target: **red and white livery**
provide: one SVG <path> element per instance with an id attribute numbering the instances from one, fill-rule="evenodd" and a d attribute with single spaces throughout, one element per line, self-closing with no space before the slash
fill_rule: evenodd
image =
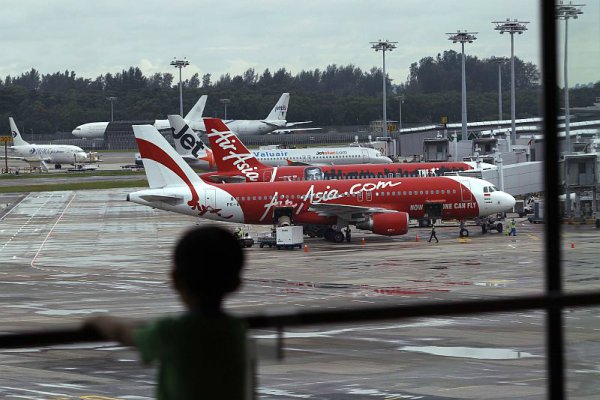
<path id="1" fill-rule="evenodd" d="M 511 195 L 497 190 L 487 181 L 466 177 L 395 178 L 316 181 L 259 182 L 251 184 L 210 184 L 201 179 L 158 132 L 155 128 L 149 125 L 133 125 L 134 131 L 147 176 L 150 188 L 128 194 L 127 200 L 154 208 L 213 220 L 249 224 L 289 224 L 327 226 L 325 238 L 338 242 L 344 240 L 343 228 L 347 231 L 346 240 L 350 239 L 347 227 L 351 225 L 383 235 L 402 235 L 408 232 L 409 217 L 419 219 L 436 214 L 436 217 L 464 219 L 486 216 L 509 210 L 514 206 L 515 200 Z"/>

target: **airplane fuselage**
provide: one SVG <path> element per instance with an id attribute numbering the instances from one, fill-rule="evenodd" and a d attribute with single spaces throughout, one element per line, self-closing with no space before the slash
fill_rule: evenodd
<path id="1" fill-rule="evenodd" d="M 286 126 L 286 120 L 228 120 L 224 121 L 227 126 L 238 135 L 258 135 L 271 133 L 275 130 L 283 128 Z"/>
<path id="2" fill-rule="evenodd" d="M 27 160 L 39 160 L 54 164 L 74 164 L 74 163 L 86 161 L 88 157 L 86 153 L 80 147 L 69 145 L 43 145 L 28 144 L 28 145 L 10 146 L 11 156 L 22 157 Z"/>
<path id="3" fill-rule="evenodd" d="M 216 220 L 250 224 L 274 224 L 274 209 L 289 208 L 295 224 L 334 225 L 337 218 L 312 208 L 320 204 L 363 207 L 382 210 L 382 213 L 393 211 L 407 213 L 412 219 L 424 218 L 429 204 L 441 205 L 442 218 L 471 218 L 490 215 L 510 209 L 514 204 L 514 198 L 506 193 L 498 191 L 484 194 L 484 187 L 492 187 L 488 182 L 474 178 L 460 177 L 433 177 L 429 178 L 402 178 L 324 181 L 270 182 L 247 184 L 210 185 L 199 187 L 190 185 L 174 187 L 169 189 L 148 189 L 129 194 L 128 200 L 148 206 L 174 212 Z M 149 200 L 155 195 L 166 193 L 181 200 L 177 203 Z"/>
<path id="4" fill-rule="evenodd" d="M 441 162 L 370 164 L 351 164 L 330 166 L 288 166 L 252 168 L 242 160 L 236 164 L 237 171 L 223 172 L 219 171 L 217 176 L 213 173 L 204 173 L 199 176 L 205 180 L 218 182 L 218 179 L 212 179 L 211 176 L 225 177 L 243 176 L 247 182 L 264 182 L 310 180 L 355 179 L 382 178 L 417 177 L 443 176 L 447 173 L 472 170 L 476 167 L 474 162 Z M 496 168 L 492 165 L 483 163 L 482 168 Z"/>

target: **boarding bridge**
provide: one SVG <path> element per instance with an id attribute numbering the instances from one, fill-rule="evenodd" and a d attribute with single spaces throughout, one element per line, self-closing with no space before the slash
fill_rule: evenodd
<path id="1" fill-rule="evenodd" d="M 524 162 L 522 163 L 507 165 L 497 165 L 499 169 L 493 170 L 472 170 L 460 172 L 460 176 L 469 176 L 479 178 L 488 181 L 500 189 L 514 196 L 524 196 L 544 191 L 543 172 L 543 162 Z"/>

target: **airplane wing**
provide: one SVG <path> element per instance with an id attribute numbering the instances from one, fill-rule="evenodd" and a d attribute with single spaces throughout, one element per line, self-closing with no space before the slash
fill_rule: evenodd
<path id="1" fill-rule="evenodd" d="M 209 176 L 208 175 L 208 179 L 216 183 L 242 183 L 246 182 L 246 177 L 238 175 L 234 176 L 228 175 L 223 175 L 213 174 Z"/>
<path id="2" fill-rule="evenodd" d="M 315 131 L 323 129 L 319 127 L 313 127 L 311 128 L 287 128 L 277 129 L 271 132 L 271 134 L 288 134 L 296 132 L 300 132 Z"/>
<path id="3" fill-rule="evenodd" d="M 350 222 L 359 222 L 365 220 L 368 215 L 379 213 L 396 213 L 398 211 L 377 207 L 372 207 L 354 206 L 341 204 L 323 203 L 314 203 L 307 209 L 316 213 L 321 216 L 330 217 L 334 216 Z"/>
<path id="4" fill-rule="evenodd" d="M 312 123 L 314 121 L 301 121 L 297 122 L 288 122 L 286 123 L 286 127 L 293 127 L 297 125 L 308 124 L 308 123 Z"/>

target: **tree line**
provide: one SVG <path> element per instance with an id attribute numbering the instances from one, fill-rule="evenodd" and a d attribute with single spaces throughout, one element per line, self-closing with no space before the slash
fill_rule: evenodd
<path id="1" fill-rule="evenodd" d="M 367 71 L 353 65 L 332 65 L 322 69 L 306 70 L 293 74 L 283 68 L 273 71 L 265 69 L 261 74 L 251 68 L 239 75 L 223 74 L 215 80 L 211 74 L 200 76 L 196 74 L 182 82 L 185 114 L 203 94 L 209 95 L 205 110 L 205 116 L 224 117 L 224 107 L 220 100 L 228 98 L 227 113 L 229 118 L 244 119 L 256 119 L 265 118 L 283 91 L 291 93 L 287 121 L 312 120 L 316 126 L 368 125 L 371 121 L 381 119 L 382 86 L 383 74 L 380 68 L 374 67 Z M 74 71 L 68 71 L 42 74 L 34 68 L 17 76 L 7 76 L 0 80 L 0 122 L 4 132 L 8 133 L 8 116 L 13 116 L 24 133 L 41 133 L 70 132 L 75 126 L 88 122 L 110 120 L 110 104 L 106 97 L 114 97 L 114 120 L 142 120 L 165 119 L 167 114 L 179 112 L 179 83 L 172 73 L 156 73 L 146 77 L 138 67 L 131 67 L 115 74 L 107 73 L 93 79 L 78 77 Z M 400 113 L 399 97 L 403 96 L 402 113 L 403 125 L 437 123 L 442 116 L 447 116 L 450 122 L 461 122 L 461 55 L 450 49 L 435 57 L 426 57 L 412 64 L 405 82 L 394 82 L 386 76 L 388 120 L 396 120 Z M 465 56 L 468 115 L 470 121 L 498 119 L 498 67 L 501 74 L 504 118 L 509 119 L 510 101 L 510 63 L 498 65 L 493 59 L 480 59 L 474 56 Z M 515 58 L 517 118 L 539 117 L 539 70 L 534 64 Z M 600 82 L 571 89 L 571 106 L 588 106 L 600 95 Z"/>

